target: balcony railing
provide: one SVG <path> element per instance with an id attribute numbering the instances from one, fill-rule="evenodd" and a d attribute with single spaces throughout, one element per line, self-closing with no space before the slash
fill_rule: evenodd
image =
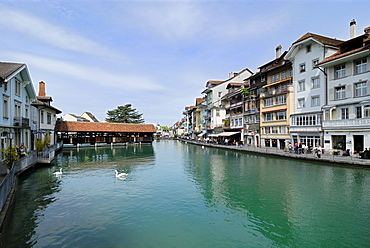
<path id="1" fill-rule="evenodd" d="M 323 127 L 350 127 L 354 126 L 359 127 L 369 127 L 370 125 L 370 118 L 364 118 L 360 119 L 352 119 L 334 120 L 327 120 L 323 121 Z"/>
<path id="2" fill-rule="evenodd" d="M 13 121 L 14 126 L 18 126 L 27 127 L 31 126 L 29 124 L 29 120 L 28 118 L 20 117 L 14 117 L 14 123 Z"/>

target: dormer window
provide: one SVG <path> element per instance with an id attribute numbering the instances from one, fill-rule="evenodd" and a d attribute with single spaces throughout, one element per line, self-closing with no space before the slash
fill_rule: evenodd
<path id="1" fill-rule="evenodd" d="M 312 44 L 306 46 L 306 53 L 307 53 L 311 52 L 311 45 Z"/>

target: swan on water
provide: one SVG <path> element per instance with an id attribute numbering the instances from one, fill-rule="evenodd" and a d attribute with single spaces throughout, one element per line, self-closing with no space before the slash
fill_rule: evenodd
<path id="1" fill-rule="evenodd" d="M 127 176 L 129 174 L 125 173 L 118 173 L 118 171 L 116 170 L 114 170 L 116 174 L 116 177 L 119 178 L 123 178 Z"/>
<path id="2" fill-rule="evenodd" d="M 58 173 L 58 171 L 53 173 L 53 174 L 57 176 L 58 175 L 62 175 L 63 171 L 62 173 L 62 169 L 61 167 Z"/>

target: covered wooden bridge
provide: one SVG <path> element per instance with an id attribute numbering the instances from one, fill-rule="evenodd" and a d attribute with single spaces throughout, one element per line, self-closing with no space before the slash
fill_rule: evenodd
<path id="1" fill-rule="evenodd" d="M 58 140 L 63 142 L 65 144 L 71 144 L 75 145 L 80 144 L 87 144 L 94 145 L 102 143 L 103 144 L 115 144 L 138 143 L 151 143 L 153 140 L 153 135 L 156 131 L 154 125 L 150 124 L 137 124 L 115 123 L 89 122 L 58 121 L 57 120 L 55 130 L 58 136 Z"/>

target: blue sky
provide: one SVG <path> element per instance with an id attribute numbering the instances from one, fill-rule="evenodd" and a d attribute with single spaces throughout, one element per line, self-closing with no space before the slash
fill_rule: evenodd
<path id="1" fill-rule="evenodd" d="M 242 1 L 174 0 L 170 1 L 88 0 L 55 1 L 50 0 L 0 0 L 0 61 L 27 63 L 36 91 L 38 91 L 38 82 L 42 80 L 46 83 L 46 93 L 54 99 L 53 105 L 62 110 L 64 114 L 71 113 L 79 115 L 86 111 L 92 112 L 102 122 L 106 117 L 106 112 L 126 103 L 131 103 L 143 116 L 146 122 L 170 126 L 182 117 L 185 106 L 195 105 L 195 98 L 201 97 L 207 80 L 226 80 L 230 72 L 238 72 L 246 68 L 256 72 L 258 67 L 275 58 L 275 46 L 282 45 L 285 51 L 297 39 L 308 32 L 344 40 L 349 39 L 349 24 L 352 18 L 357 20 L 357 35 L 362 34 L 364 28 L 370 26 L 370 1 L 324 1 L 280 1 L 274 0 L 266 1 L 250 0 Z"/>

